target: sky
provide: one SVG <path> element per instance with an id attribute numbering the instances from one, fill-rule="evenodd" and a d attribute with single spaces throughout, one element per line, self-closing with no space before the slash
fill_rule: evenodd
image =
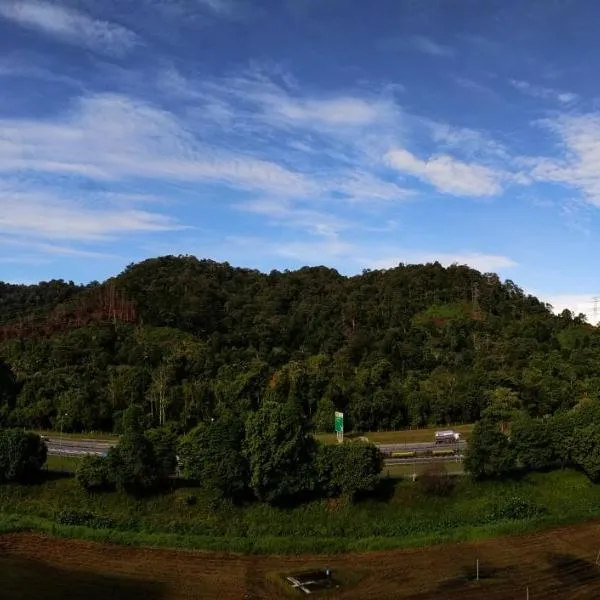
<path id="1" fill-rule="evenodd" d="M 56 278 L 85 283 L 115 275 L 129 263 L 164 254 L 189 254 L 265 271 L 323 264 L 348 275 L 408 263 L 466 264 L 484 272 L 495 272 L 562 311 L 565 307 L 596 321 L 592 298 L 600 293 L 596 263 L 600 248 L 600 83 L 597 75 L 599 2 L 588 0 L 341 0 L 0 0 L 0 280 L 29 283 Z"/>

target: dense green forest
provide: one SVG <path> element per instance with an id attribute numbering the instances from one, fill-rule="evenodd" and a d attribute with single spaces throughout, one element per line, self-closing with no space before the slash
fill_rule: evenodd
<path id="1" fill-rule="evenodd" d="M 567 310 L 557 317 L 544 302 L 526 294 L 512 282 L 462 266 L 409 265 L 347 277 L 325 267 L 265 273 L 186 256 L 167 256 L 133 264 L 108 282 L 79 286 L 59 280 L 31 286 L 0 284 L 0 425 L 73 431 L 118 430 L 123 410 L 135 403 L 143 408 L 148 427 L 173 424 L 181 433 L 228 412 L 246 416 L 267 400 L 293 402 L 316 430 L 332 430 L 334 409 L 346 412 L 346 429 L 375 430 L 476 421 L 494 400 L 510 391 L 521 409 L 536 418 L 571 408 L 585 398 L 597 398 L 600 392 L 600 332 Z M 68 324 L 58 318 L 90 303 L 95 294 L 104 294 L 104 302 L 129 302 L 136 308 L 123 321 L 118 311 Z M 52 327 L 19 328 L 19 323 L 32 322 L 54 322 Z"/>

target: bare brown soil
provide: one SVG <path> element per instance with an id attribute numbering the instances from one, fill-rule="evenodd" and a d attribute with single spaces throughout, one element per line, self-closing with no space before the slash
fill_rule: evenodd
<path id="1" fill-rule="evenodd" d="M 37 534 L 13 534 L 0 536 L 0 597 L 4 600 L 33 600 L 61 598 L 94 600 L 111 598 L 157 600 L 204 599 L 276 599 L 305 596 L 297 591 L 287 590 L 281 575 L 312 568 L 331 568 L 335 577 L 346 583 L 340 590 L 325 593 L 321 597 L 347 599 L 388 599 L 409 598 L 415 600 L 434 598 L 469 600 L 483 598 L 490 600 L 525 598 L 529 586 L 529 599 L 585 599 L 600 598 L 600 567 L 595 564 L 600 547 L 600 521 L 528 535 L 509 537 L 475 543 L 463 543 L 411 550 L 328 556 L 253 557 L 171 550 L 118 547 L 83 541 L 55 539 Z M 480 582 L 475 581 L 477 558 L 480 566 Z"/>

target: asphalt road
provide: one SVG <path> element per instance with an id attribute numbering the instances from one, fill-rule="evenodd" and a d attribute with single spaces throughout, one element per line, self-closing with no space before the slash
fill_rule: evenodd
<path id="1" fill-rule="evenodd" d="M 48 447 L 48 453 L 52 455 L 64 455 L 81 456 L 87 454 L 102 454 L 108 451 L 115 443 L 90 439 L 82 439 L 50 437 L 45 439 Z M 396 444 L 378 444 L 379 449 L 384 453 L 399 452 L 425 452 L 440 449 L 447 449 L 458 450 L 459 454 L 463 454 L 466 447 L 466 442 L 462 441 L 457 444 L 437 444 L 428 442 L 422 443 Z M 386 458 L 386 464 L 418 464 L 432 460 L 456 460 L 456 456 L 444 457 L 417 457 L 404 458 Z"/>
<path id="2" fill-rule="evenodd" d="M 89 439 L 60 438 L 58 437 L 47 437 L 46 442 L 48 449 L 48 454 L 55 455 L 68 455 L 79 456 L 87 454 L 102 454 L 108 451 L 108 449 L 114 445 L 113 443 Z"/>

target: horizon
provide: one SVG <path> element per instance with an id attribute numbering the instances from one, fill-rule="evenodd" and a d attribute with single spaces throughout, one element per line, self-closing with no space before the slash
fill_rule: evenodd
<path id="1" fill-rule="evenodd" d="M 0 186 L 0 281 L 28 284 L 46 280 L 101 281 L 122 271 L 127 264 L 160 255 L 189 254 L 264 272 L 322 265 L 346 275 L 404 264 L 462 264 L 509 279 L 559 312 L 566 308 L 595 322 L 593 297 L 600 295 L 594 271 L 600 201 L 600 90 L 593 77 L 600 44 L 594 29 L 600 6 L 584 0 L 542 1 L 458 0 L 454 3 L 381 0 L 366 14 L 358 2 L 299 0 L 141 0 L 103 5 L 87 0 L 6 0 L 0 9 Z"/>

